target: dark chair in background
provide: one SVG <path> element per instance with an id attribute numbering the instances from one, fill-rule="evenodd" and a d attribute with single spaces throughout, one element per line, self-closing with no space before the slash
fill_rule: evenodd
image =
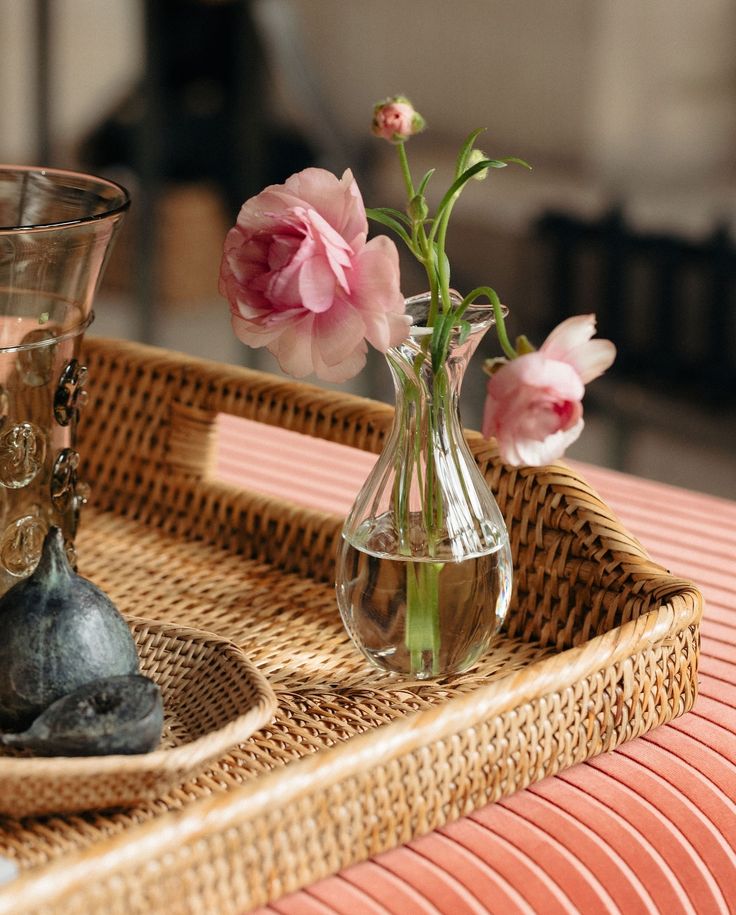
<path id="1" fill-rule="evenodd" d="M 606 413 L 616 427 L 616 464 L 625 470 L 631 434 L 642 424 L 696 437 L 724 449 L 736 445 L 736 248 L 726 228 L 718 226 L 708 238 L 699 241 L 660 233 L 638 231 L 629 225 L 620 209 L 613 209 L 598 220 L 588 220 L 558 212 L 548 212 L 537 224 L 537 234 L 545 251 L 549 274 L 546 288 L 550 291 L 550 327 L 571 314 L 596 312 L 599 335 L 614 340 L 619 352 L 613 368 L 590 391 L 590 407 Z"/>

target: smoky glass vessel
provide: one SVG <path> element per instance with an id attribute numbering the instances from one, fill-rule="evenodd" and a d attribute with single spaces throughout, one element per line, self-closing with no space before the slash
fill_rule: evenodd
<path id="1" fill-rule="evenodd" d="M 87 371 L 81 360 L 80 348 L 84 333 L 93 319 L 93 300 L 115 236 L 130 202 L 127 190 L 104 178 L 65 170 L 0 165 L 0 594 L 35 569 L 46 532 L 51 524 L 62 528 L 70 558 L 74 559 L 74 541 L 80 508 L 87 499 L 88 487 L 77 478 L 76 424 L 86 397 Z"/>

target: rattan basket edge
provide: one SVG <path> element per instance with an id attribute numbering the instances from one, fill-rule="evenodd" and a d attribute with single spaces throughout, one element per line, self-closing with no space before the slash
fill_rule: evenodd
<path id="1" fill-rule="evenodd" d="M 0 914 L 43 911 L 96 914 L 98 904 L 126 887 L 127 903 L 119 896 L 120 906 L 146 900 L 145 886 L 174 878 L 192 891 L 201 881 L 196 868 L 213 866 L 211 857 L 221 845 L 221 837 L 236 832 L 247 837 L 250 823 L 261 847 L 233 846 L 227 868 L 258 866 L 265 847 L 289 841 L 291 867 L 272 876 L 276 884 L 252 873 L 247 879 L 248 894 L 242 897 L 237 873 L 232 873 L 234 892 L 230 897 L 213 890 L 209 900 L 218 899 L 218 913 L 241 912 L 244 906 L 260 905 L 304 884 L 304 871 L 299 869 L 300 841 L 292 829 L 295 818 L 306 829 L 318 818 L 324 830 L 326 821 L 318 814 L 330 792 L 340 793 L 349 782 L 370 779 L 378 767 L 387 771 L 396 763 L 434 746 L 448 764 L 459 734 L 475 731 L 490 715 L 503 722 L 518 704 L 519 694 L 507 683 L 500 680 L 439 708 L 431 709 L 384 727 L 380 742 L 372 733 L 295 763 L 225 795 L 206 798 L 98 843 L 92 852 L 79 852 L 42 868 L 43 878 L 31 871 L 0 892 Z M 651 648 L 664 634 L 674 638 L 668 624 L 676 622 L 687 638 L 693 634 L 701 611 L 700 595 L 695 591 L 675 598 L 674 603 L 596 639 L 584 647 L 565 651 L 566 675 L 560 676 L 560 655 L 535 664 L 534 681 L 540 689 L 529 689 L 526 699 L 541 702 L 573 674 L 582 685 L 592 680 L 602 653 L 612 647 L 613 654 L 606 656 L 608 669 L 639 655 L 651 657 Z M 323 865 L 314 863 L 314 849 L 310 849 L 310 881 L 430 830 L 475 808 L 476 800 L 424 821 L 422 828 L 395 822 L 396 834 L 378 837 L 366 840 L 360 828 L 352 831 L 365 846 L 358 854 L 353 851 L 338 859 L 327 856 Z M 577 759 L 555 760 L 531 773 L 522 785 L 490 792 L 483 800 L 495 800 L 570 765 L 610 749 L 652 727 L 642 720 L 624 737 L 613 728 L 591 753 L 588 747 Z M 656 724 L 663 724 L 693 707 L 695 689 L 677 704 L 660 704 Z M 142 905 L 110 910 L 128 914 L 151 911 Z M 525 671 L 508 679 L 532 681 Z M 334 844 L 339 837 L 322 834 L 320 840 Z M 350 798 L 365 792 L 346 788 Z M 181 911 L 190 911 L 191 897 Z"/>

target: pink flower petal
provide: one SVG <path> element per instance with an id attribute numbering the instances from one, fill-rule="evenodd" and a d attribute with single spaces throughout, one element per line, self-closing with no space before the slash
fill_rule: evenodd
<path id="1" fill-rule="evenodd" d="M 366 326 L 366 339 L 379 351 L 384 352 L 390 347 L 396 345 L 406 338 L 411 322 L 410 316 L 404 314 L 405 306 L 401 291 L 398 252 L 394 243 L 385 236 L 377 236 L 368 242 L 355 257 L 350 278 L 351 290 L 351 300 L 360 311 Z"/>
<path id="2" fill-rule="evenodd" d="M 566 430 L 562 430 L 547 437 L 543 441 L 527 440 L 508 443 L 508 450 L 500 449 L 502 461 L 513 466 L 543 466 L 554 462 L 563 457 L 566 450 L 572 443 L 578 439 L 584 428 L 584 422 L 581 418 L 575 425 Z"/>
<path id="3" fill-rule="evenodd" d="M 257 323 L 248 320 L 235 313 L 231 313 L 231 326 L 237 338 L 247 345 L 253 348 L 259 348 L 264 346 L 268 346 L 281 334 L 281 329 L 276 327 L 269 328 Z"/>
<path id="4" fill-rule="evenodd" d="M 550 358 L 541 351 L 529 353 L 512 360 L 495 373 L 489 381 L 488 387 L 496 392 L 499 399 L 507 398 L 511 395 L 518 395 L 518 391 L 524 387 L 553 390 L 562 399 L 581 400 L 584 394 L 584 385 L 574 368 L 567 363 Z"/>
<path id="5" fill-rule="evenodd" d="M 577 350 L 568 360 L 574 367 L 584 383 L 588 383 L 603 374 L 615 360 L 616 352 L 616 347 L 611 341 L 603 339 L 590 340 L 584 347 Z"/>
<path id="6" fill-rule="evenodd" d="M 365 367 L 367 347 L 361 339 L 360 344 L 342 361 L 334 365 L 328 365 L 322 362 L 317 351 L 313 351 L 314 370 L 317 377 L 331 383 L 341 383 L 357 375 Z"/>
<path id="7" fill-rule="evenodd" d="M 294 377 L 300 378 L 310 374 L 314 369 L 311 346 L 314 317 L 310 312 L 304 312 L 303 316 L 290 322 L 282 328 L 280 334 L 269 344 L 269 349 L 278 361 L 282 370 Z"/>
<path id="8" fill-rule="evenodd" d="M 540 352 L 553 359 L 568 363 L 575 368 L 585 384 L 602 374 L 614 361 L 616 350 L 612 342 L 605 340 L 592 340 L 596 327 L 595 314 L 573 316 L 560 323 L 548 336 L 540 348 Z"/>
<path id="9" fill-rule="evenodd" d="M 308 168 L 290 177 L 284 185 L 287 190 L 319 213 L 332 227 L 355 250 L 362 246 L 367 236 L 368 226 L 361 194 L 350 169 L 346 170 L 340 179 L 326 170 L 317 168 Z"/>
<path id="10" fill-rule="evenodd" d="M 314 348 L 318 353 L 320 362 L 328 366 L 334 366 L 349 357 L 362 342 L 365 335 L 365 325 L 361 314 L 347 301 L 338 299 L 329 310 L 318 315 L 315 319 L 313 330 Z"/>
<path id="11" fill-rule="evenodd" d="M 353 256 L 353 252 L 342 237 L 338 235 L 326 221 L 316 211 L 309 211 L 306 216 L 309 231 L 315 245 L 328 263 L 342 289 L 347 292 L 349 288 L 345 270 L 350 268 Z"/>
<path id="12" fill-rule="evenodd" d="M 298 273 L 298 298 L 304 308 L 315 313 L 328 312 L 332 307 L 336 291 L 336 278 L 328 263 L 321 256 L 315 256 L 306 261 Z"/>

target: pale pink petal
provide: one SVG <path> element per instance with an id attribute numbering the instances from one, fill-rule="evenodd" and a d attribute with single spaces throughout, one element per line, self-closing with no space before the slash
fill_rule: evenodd
<path id="1" fill-rule="evenodd" d="M 603 339 L 590 340 L 585 346 L 575 351 L 567 361 L 575 368 L 583 382 L 587 384 L 605 372 L 615 360 L 616 352 L 616 347 L 611 341 Z"/>
<path id="2" fill-rule="evenodd" d="M 313 327 L 314 348 L 317 352 L 321 362 L 326 365 L 336 365 L 346 359 L 361 343 L 365 335 L 365 325 L 361 315 L 351 304 L 344 300 L 338 299 L 329 310 L 316 316 Z"/>
<path id="3" fill-rule="evenodd" d="M 333 383 L 341 383 L 357 375 L 365 367 L 367 348 L 365 342 L 361 341 L 359 345 L 342 361 L 334 365 L 327 365 L 322 362 L 317 351 L 313 351 L 314 369 L 316 376 L 325 381 Z"/>
<path id="4" fill-rule="evenodd" d="M 274 308 L 294 308 L 301 305 L 300 284 L 300 277 L 302 268 L 302 264 L 292 264 L 280 270 L 264 274 L 262 278 L 265 282 L 264 291 L 269 301 Z M 255 284 L 251 283 L 251 290 Z"/>
<path id="5" fill-rule="evenodd" d="M 298 281 L 299 299 L 303 307 L 314 313 L 321 313 L 329 311 L 332 307 L 336 291 L 336 278 L 328 263 L 321 256 L 315 256 L 304 264 L 298 275 Z"/>
<path id="6" fill-rule="evenodd" d="M 608 340 L 592 340 L 596 327 L 595 314 L 573 316 L 565 320 L 555 327 L 541 346 L 540 351 L 550 358 L 566 362 L 574 367 L 585 384 L 602 374 L 612 364 L 616 353 L 615 346 Z"/>
<path id="7" fill-rule="evenodd" d="M 235 313 L 231 313 L 231 326 L 237 338 L 245 344 L 253 348 L 259 348 L 264 346 L 268 346 L 281 334 L 281 328 L 277 327 L 273 327 L 269 328 L 247 320 Z"/>
<path id="8" fill-rule="evenodd" d="M 564 320 L 552 330 L 540 348 L 548 357 L 564 361 L 569 352 L 589 341 L 595 333 L 596 321 L 594 314 L 572 316 Z"/>
<path id="9" fill-rule="evenodd" d="M 247 237 L 271 231 L 282 223 L 285 216 L 296 206 L 303 205 L 301 200 L 285 191 L 283 186 L 276 185 L 265 188 L 261 193 L 245 202 L 241 208 L 237 218 L 237 226 Z"/>
<path id="10" fill-rule="evenodd" d="M 584 422 L 582 417 L 575 425 L 566 430 L 562 430 L 547 437 L 541 441 L 531 440 L 524 440 L 510 443 L 507 454 L 500 453 L 503 461 L 514 466 L 544 466 L 560 459 L 571 444 L 578 439 L 584 428 Z"/>
<path id="11" fill-rule="evenodd" d="M 282 329 L 278 337 L 274 339 L 269 348 L 278 361 L 281 368 L 286 373 L 298 378 L 304 377 L 313 372 L 314 368 L 312 357 L 312 329 L 314 317 L 310 312 L 304 312 L 304 316 L 292 321 Z"/>
<path id="12" fill-rule="evenodd" d="M 350 268 L 353 256 L 353 252 L 342 237 L 338 235 L 324 219 L 316 211 L 309 211 L 306 220 L 311 236 L 327 261 L 341 287 L 347 292 L 349 288 L 345 270 Z"/>
<path id="13" fill-rule="evenodd" d="M 529 386 L 535 388 L 545 388 L 554 390 L 560 398 L 576 400 L 580 400 L 584 393 L 584 385 L 576 371 L 567 363 L 548 358 L 542 351 L 536 351 L 512 360 L 495 373 L 489 381 L 489 387 L 498 392 L 497 397 L 501 399 L 518 390 L 520 386 Z"/>
<path id="14" fill-rule="evenodd" d="M 306 255 L 303 235 L 280 233 L 273 235 L 269 246 L 262 242 L 262 246 L 266 248 L 268 268 L 272 271 L 280 270 L 301 257 L 303 259 Z"/>
<path id="15" fill-rule="evenodd" d="M 320 214 L 350 246 L 354 250 L 361 246 L 367 235 L 368 226 L 363 203 L 358 187 L 350 170 L 346 170 L 341 179 L 326 170 L 318 168 L 308 168 L 287 179 L 285 186 L 289 192 L 306 203 Z"/>
<path id="16" fill-rule="evenodd" d="M 358 253 L 354 260 L 350 277 L 351 299 L 360 312 L 366 326 L 366 339 L 378 350 L 384 352 L 390 347 L 396 345 L 406 338 L 412 320 L 405 313 L 404 297 L 401 291 L 398 252 L 394 243 L 384 235 L 371 239 Z"/>

